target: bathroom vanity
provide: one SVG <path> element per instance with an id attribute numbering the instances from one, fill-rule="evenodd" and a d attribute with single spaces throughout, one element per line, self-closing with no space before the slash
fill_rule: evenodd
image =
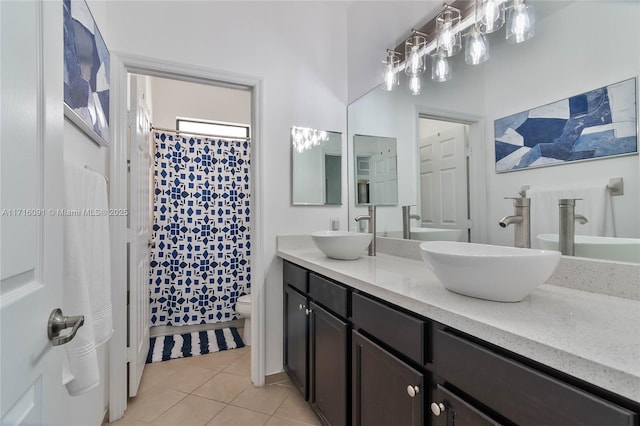
<path id="1" fill-rule="evenodd" d="M 491 425 L 495 424 L 550 425 L 638 425 L 640 418 L 640 301 L 547 285 L 543 285 L 519 303 L 499 303 L 470 298 L 446 291 L 422 261 L 379 253 L 375 259 L 365 256 L 355 261 L 339 261 L 328 259 L 313 246 L 298 241 L 294 243 L 279 243 L 278 254 L 283 259 L 284 329 L 284 368 L 323 423 L 333 425 Z"/>

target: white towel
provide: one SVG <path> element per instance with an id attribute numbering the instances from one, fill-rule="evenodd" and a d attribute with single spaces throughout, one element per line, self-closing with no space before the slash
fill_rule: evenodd
<path id="1" fill-rule="evenodd" d="M 588 224 L 575 223 L 575 235 L 604 236 L 614 236 L 613 218 L 611 201 L 610 196 L 605 185 L 571 189 L 531 189 L 527 191 L 527 195 L 531 200 L 531 234 L 534 247 L 538 246 L 535 236 L 541 234 L 559 234 L 559 214 L 558 199 L 571 198 L 582 199 L 576 201 L 575 213 L 583 215 L 588 219 Z"/>
<path id="2" fill-rule="evenodd" d="M 80 327 L 74 339 L 64 345 L 67 356 L 66 370 L 63 381 L 71 395 L 78 395 L 86 392 L 98 385 L 100 380 L 96 346 L 107 341 L 112 332 L 110 281 L 110 247 L 108 227 L 109 216 L 102 213 L 106 207 L 106 184 L 102 176 L 79 167 L 66 164 L 65 169 L 65 208 L 67 212 L 64 219 L 64 247 L 63 280 L 64 298 L 63 308 L 66 315 L 84 315 L 85 320 L 84 325 Z"/>

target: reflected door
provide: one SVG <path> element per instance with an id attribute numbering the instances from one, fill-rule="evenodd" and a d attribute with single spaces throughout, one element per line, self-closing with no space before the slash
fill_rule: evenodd
<path id="1" fill-rule="evenodd" d="M 428 227 L 466 229 L 470 227 L 468 216 L 467 164 L 466 147 L 466 130 L 464 124 L 448 130 L 426 137 L 421 137 L 419 144 L 420 158 L 420 189 L 422 225 Z"/>

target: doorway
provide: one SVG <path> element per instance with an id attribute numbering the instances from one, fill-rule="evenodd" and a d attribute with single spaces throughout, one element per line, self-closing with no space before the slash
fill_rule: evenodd
<path id="1" fill-rule="evenodd" d="M 250 125 L 253 133 L 252 137 L 251 174 L 250 184 L 252 193 L 251 208 L 251 246 L 260 247 L 262 240 L 262 215 L 260 199 L 262 192 L 260 176 L 262 171 L 259 139 L 261 132 L 261 82 L 259 78 L 236 75 L 213 70 L 197 69 L 188 66 L 151 59 L 119 55 L 111 60 L 115 69 L 112 75 L 112 95 L 115 120 L 114 129 L 117 133 L 120 141 L 126 141 L 130 120 L 127 114 L 127 79 L 129 74 L 135 74 L 203 85 L 243 90 L 250 95 Z M 123 390 L 127 388 L 127 363 L 132 359 L 132 348 L 127 349 L 127 343 L 131 336 L 127 335 L 126 310 L 129 294 L 125 288 L 116 288 L 113 295 L 115 316 L 119 319 L 114 326 L 116 333 L 110 352 L 111 361 L 110 388 L 110 420 L 120 418 L 126 409 L 127 395 Z M 255 250 L 249 255 L 253 271 L 252 276 L 253 287 L 252 317 L 254 320 L 253 349 L 251 357 L 252 371 L 252 381 L 259 386 L 264 384 L 264 357 L 262 293 L 263 280 L 261 251 Z M 112 205 L 126 207 L 128 202 L 127 167 L 127 148 L 123 142 L 114 151 L 111 160 L 111 174 L 114 178 L 112 186 Z M 117 255 L 113 263 L 114 281 L 126 282 L 127 256 L 126 251 Z M 115 226 L 114 247 L 121 249 L 127 247 L 127 225 L 121 221 Z M 175 116 L 171 127 L 175 127 Z"/>

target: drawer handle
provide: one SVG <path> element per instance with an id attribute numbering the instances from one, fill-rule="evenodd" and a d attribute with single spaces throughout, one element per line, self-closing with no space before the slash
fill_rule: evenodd
<path id="1" fill-rule="evenodd" d="M 407 387 L 407 391 L 408 395 L 412 398 L 416 396 L 420 391 L 420 389 L 418 386 L 408 385 Z"/>
<path id="2" fill-rule="evenodd" d="M 440 416 L 444 411 L 445 413 L 446 406 L 442 403 L 437 403 L 433 402 L 430 406 L 430 408 L 432 412 L 436 417 Z"/>

